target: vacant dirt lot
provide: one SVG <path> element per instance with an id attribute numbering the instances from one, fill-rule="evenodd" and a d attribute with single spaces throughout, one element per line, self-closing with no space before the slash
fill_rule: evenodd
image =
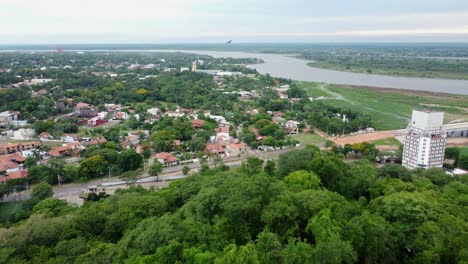
<path id="1" fill-rule="evenodd" d="M 397 131 L 379 131 L 381 132 L 376 132 L 357 135 L 351 135 L 338 138 L 334 138 L 332 139 L 336 145 L 355 144 L 355 143 L 366 142 L 371 142 L 376 140 L 383 139 L 391 137 L 395 137 L 397 135 Z"/>

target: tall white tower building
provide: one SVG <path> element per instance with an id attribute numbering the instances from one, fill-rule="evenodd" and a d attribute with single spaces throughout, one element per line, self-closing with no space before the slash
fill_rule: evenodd
<path id="1" fill-rule="evenodd" d="M 446 133 L 442 126 L 443 124 L 444 112 L 419 111 L 413 110 L 411 122 L 409 124 L 406 131 L 404 145 L 402 165 L 408 169 L 423 168 L 421 169 L 437 168 L 441 168 L 443 164 L 446 141 Z"/>

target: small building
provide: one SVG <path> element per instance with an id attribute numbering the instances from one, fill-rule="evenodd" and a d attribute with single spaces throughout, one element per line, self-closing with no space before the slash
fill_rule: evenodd
<path id="1" fill-rule="evenodd" d="M 63 142 L 67 142 L 69 143 L 74 142 L 78 142 L 79 140 L 79 139 L 77 134 L 63 134 L 60 139 Z"/>
<path id="2" fill-rule="evenodd" d="M 148 113 L 154 116 L 158 115 L 160 113 L 160 109 L 158 107 L 154 107 L 149 109 L 148 108 L 147 113 Z"/>
<path id="3" fill-rule="evenodd" d="M 84 117 L 89 118 L 97 116 L 99 112 L 98 111 L 95 107 L 89 104 L 82 102 L 80 102 L 76 104 L 74 108 L 74 115 L 78 117 Z"/>
<path id="4" fill-rule="evenodd" d="M 114 112 L 113 119 L 118 120 L 125 120 L 129 118 L 129 117 L 128 113 L 120 111 L 115 113 Z"/>
<path id="5" fill-rule="evenodd" d="M 4 176 L 0 176 L 0 183 L 4 183 L 9 180 L 15 179 L 26 178 L 28 175 L 28 171 L 26 170 L 20 170 L 12 172 L 11 172 Z"/>
<path id="6" fill-rule="evenodd" d="M 5 155 L 23 151 L 28 150 L 34 149 L 39 147 L 40 146 L 40 142 L 38 141 L 31 141 L 33 142 L 14 143 L 16 144 L 10 143 L 3 145 L 0 146 L 0 155 Z"/>
<path id="7" fill-rule="evenodd" d="M 212 155 L 217 154 L 221 156 L 221 157 L 225 157 L 226 155 L 226 150 L 221 144 L 215 143 L 211 143 L 213 144 L 206 144 L 205 150 L 205 154 L 210 154 Z"/>
<path id="8" fill-rule="evenodd" d="M 193 128 L 198 129 L 203 127 L 205 121 L 200 119 L 193 119 L 195 120 L 190 120 L 191 123 Z"/>
<path id="9" fill-rule="evenodd" d="M 53 137 L 50 133 L 46 132 L 42 132 L 41 134 L 40 132 L 39 139 L 42 140 L 52 140 L 53 138 Z"/>
<path id="10" fill-rule="evenodd" d="M 165 152 L 161 152 L 154 155 L 154 157 L 157 161 L 165 166 L 174 166 L 179 165 L 179 159 L 170 153 Z"/>

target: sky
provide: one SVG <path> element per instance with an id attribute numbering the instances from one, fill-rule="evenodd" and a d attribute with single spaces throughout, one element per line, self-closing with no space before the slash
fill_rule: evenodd
<path id="1" fill-rule="evenodd" d="M 468 0 L 280 0 L 85 0 L 0 0 L 0 44 L 55 44 L 115 43 L 220 43 L 232 39 L 234 43 L 343 42 L 468 42 Z"/>

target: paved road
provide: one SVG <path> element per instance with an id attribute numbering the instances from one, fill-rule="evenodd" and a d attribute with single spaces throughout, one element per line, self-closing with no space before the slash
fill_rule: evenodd
<path id="1" fill-rule="evenodd" d="M 72 183 L 54 186 L 53 189 L 55 197 L 66 200 L 69 202 L 77 204 L 82 204 L 82 201 L 79 197 L 81 191 L 89 186 L 106 186 L 106 190 L 113 191 L 118 188 L 126 188 L 127 184 L 118 177 L 107 177 L 89 181 L 84 183 Z M 168 181 L 184 178 L 182 174 L 182 169 L 184 166 L 188 166 L 192 172 L 197 171 L 201 166 L 199 162 L 188 164 L 165 168 L 163 172 L 159 177 L 159 182 L 156 182 L 156 177 L 148 176 L 147 172 L 143 172 L 139 178 L 140 182 L 138 184 L 145 186 L 166 186 Z M 222 160 L 224 164 L 230 167 L 236 167 L 238 166 L 249 157 L 258 157 L 264 159 L 264 160 L 277 159 L 279 155 L 296 149 L 302 149 L 303 145 L 298 147 L 275 150 L 266 152 L 257 150 L 251 151 L 247 154 L 239 157 L 229 157 Z M 30 193 L 26 191 L 3 198 L 5 201 L 22 200 L 30 198 Z M 215 166 L 212 160 L 207 163 L 211 167 Z"/>

